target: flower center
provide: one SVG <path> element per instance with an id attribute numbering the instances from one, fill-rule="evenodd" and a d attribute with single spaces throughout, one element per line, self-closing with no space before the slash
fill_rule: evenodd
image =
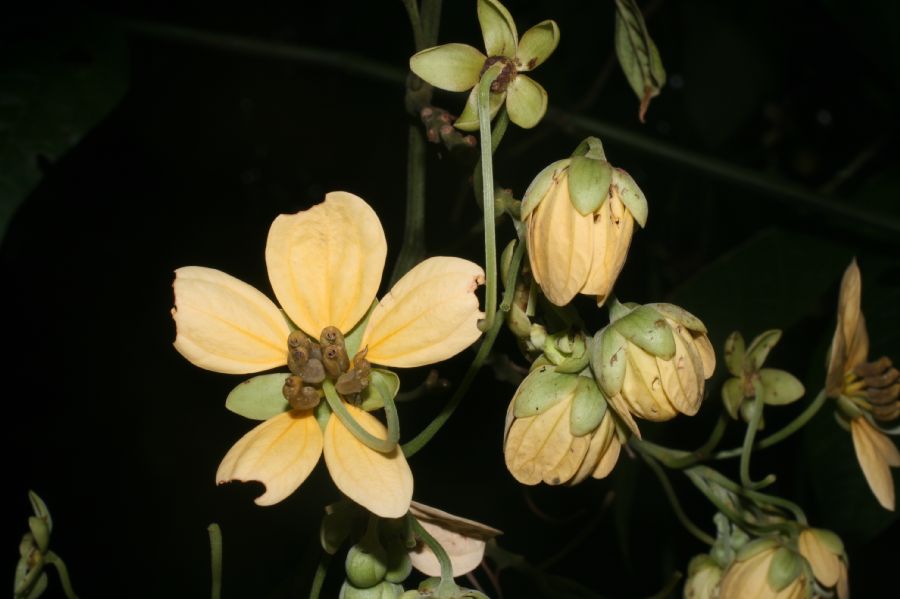
<path id="1" fill-rule="evenodd" d="M 842 395 L 850 398 L 861 407 L 871 412 L 876 419 L 883 421 L 890 421 L 900 416 L 900 371 L 893 367 L 891 360 L 885 356 L 875 361 L 858 364 L 849 372 L 845 374 Z"/>
<path id="2" fill-rule="evenodd" d="M 327 380 L 331 381 L 340 395 L 346 400 L 355 404 L 361 403 L 360 394 L 368 386 L 371 368 L 366 358 L 366 350 L 359 351 L 352 360 L 348 356 L 343 334 L 334 326 L 323 328 L 318 341 L 311 339 L 300 330 L 293 331 L 287 338 L 287 364 L 291 374 L 285 381 L 282 391 L 285 398 L 293 410 L 308 410 L 316 407 L 324 395 L 322 384 Z"/>
<path id="3" fill-rule="evenodd" d="M 479 76 L 479 80 L 489 68 L 495 64 L 502 63 L 502 69 L 500 73 L 492 83 L 491 88 L 491 93 L 500 93 L 505 92 L 510 84 L 517 74 L 517 70 L 513 61 L 504 56 L 493 56 L 486 59 Z"/>

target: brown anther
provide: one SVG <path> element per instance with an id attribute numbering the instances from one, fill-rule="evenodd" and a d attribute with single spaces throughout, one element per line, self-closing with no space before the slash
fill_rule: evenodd
<path id="1" fill-rule="evenodd" d="M 288 354 L 288 369 L 294 374 L 300 374 L 300 371 L 304 365 L 309 361 L 309 353 L 307 349 L 303 348 L 292 348 Z"/>
<path id="2" fill-rule="evenodd" d="M 326 372 L 323 363 L 319 359 L 311 358 L 300 369 L 299 374 L 305 382 L 313 385 L 321 383 L 326 379 Z"/>
<path id="3" fill-rule="evenodd" d="M 309 357 L 311 359 L 321 360 L 322 358 L 321 346 L 316 342 L 312 342 L 311 345 Z"/>
<path id="4" fill-rule="evenodd" d="M 866 389 L 865 394 L 870 403 L 874 405 L 885 405 L 891 403 L 896 402 L 900 396 L 900 382 L 899 382 L 889 387 L 881 388 L 870 388 Z"/>
<path id="5" fill-rule="evenodd" d="M 301 348 L 301 347 L 309 349 L 311 341 L 301 330 L 296 330 L 291 332 L 288 338 L 288 345 L 289 349 Z"/>
<path id="6" fill-rule="evenodd" d="M 297 397 L 299 397 L 300 391 L 303 385 L 303 381 L 301 377 L 294 374 L 293 376 L 287 377 L 283 385 L 282 392 L 285 399 L 290 403 Z"/>
<path id="7" fill-rule="evenodd" d="M 868 377 L 881 374 L 892 366 L 891 360 L 887 356 L 883 356 L 876 361 L 858 364 L 853 370 L 854 374 L 862 378 Z"/>
<path id="8" fill-rule="evenodd" d="M 300 388 L 298 393 L 292 398 L 288 400 L 292 409 L 297 410 L 309 410 L 314 408 L 321 402 L 321 397 L 315 388 L 307 385 Z"/>
<path id="9" fill-rule="evenodd" d="M 368 379 L 361 378 L 359 371 L 352 370 L 339 376 L 335 385 L 336 390 L 343 396 L 353 395 L 362 392 L 368 385 Z"/>
<path id="10" fill-rule="evenodd" d="M 328 377 L 333 380 L 338 378 L 342 373 L 339 359 L 341 351 L 338 345 L 329 345 L 324 347 L 323 352 L 322 364 Z"/>
<path id="11" fill-rule="evenodd" d="M 329 326 L 323 329 L 320 335 L 320 343 L 322 346 L 333 345 L 344 345 L 344 336 L 337 327 Z"/>
<path id="12" fill-rule="evenodd" d="M 891 385 L 900 379 L 900 372 L 895 368 L 891 368 L 882 373 L 877 375 L 865 377 L 863 380 L 867 388 L 883 388 Z"/>
<path id="13" fill-rule="evenodd" d="M 900 403 L 894 402 L 890 404 L 882 406 L 871 406 L 871 414 L 878 420 L 887 422 L 896 419 L 900 414 Z"/>

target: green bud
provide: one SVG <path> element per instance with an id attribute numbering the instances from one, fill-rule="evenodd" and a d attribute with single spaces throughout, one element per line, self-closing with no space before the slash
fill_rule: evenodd
<path id="1" fill-rule="evenodd" d="M 740 377 L 744 375 L 743 366 L 745 354 L 745 343 L 743 337 L 739 331 L 733 331 L 726 340 L 724 348 L 724 358 L 729 372 L 735 376 Z"/>
<path id="2" fill-rule="evenodd" d="M 533 416 L 540 414 L 559 402 L 572 396 L 578 384 L 578 375 L 558 373 L 551 367 L 543 366 L 532 372 L 522 381 L 514 397 L 514 415 L 518 418 Z"/>
<path id="3" fill-rule="evenodd" d="M 345 567 L 348 581 L 355 587 L 359 589 L 369 589 L 378 584 L 383 580 L 387 570 L 387 557 L 384 548 L 376 541 L 367 539 L 368 542 L 355 545 L 349 550 L 346 558 Z"/>
<path id="4" fill-rule="evenodd" d="M 608 326 L 595 334 L 591 355 L 591 367 L 597 382 L 607 395 L 617 395 L 621 390 L 625 374 L 626 358 L 625 354 L 627 341 L 613 326 Z"/>
<path id="5" fill-rule="evenodd" d="M 749 372 L 756 372 L 761 368 L 771 350 L 779 341 L 782 333 L 780 330 L 775 329 L 764 332 L 757 336 L 746 350 L 745 365 L 745 369 Z"/>
<path id="6" fill-rule="evenodd" d="M 729 378 L 724 383 L 722 389 L 722 399 L 727 412 L 734 419 L 738 419 L 739 411 L 744 399 L 744 390 L 741 378 Z"/>
<path id="7" fill-rule="evenodd" d="M 601 140 L 593 135 L 584 139 L 575 149 L 571 155 L 571 157 L 582 156 L 596 160 L 606 161 L 607 159 Z"/>
<path id="8" fill-rule="evenodd" d="M 385 576 L 385 580 L 392 583 L 402 583 L 410 574 L 412 570 L 412 564 L 408 552 L 404 550 L 401 552 L 391 552 L 388 557 L 388 567 Z"/>
<path id="9" fill-rule="evenodd" d="M 570 160 L 564 159 L 552 163 L 543 169 L 532 181 L 526 190 L 522 200 L 521 209 L 521 219 L 524 221 L 543 199 L 545 197 L 556 178 L 563 169 L 568 167 Z"/>
<path id="10" fill-rule="evenodd" d="M 612 175 L 612 167 L 606 161 L 577 156 L 572 158 L 568 173 L 568 188 L 570 200 L 573 206 L 583 217 L 596 212 L 608 198 Z"/>
<path id="11" fill-rule="evenodd" d="M 556 367 L 556 372 L 567 373 L 579 373 L 588 365 L 590 358 L 586 336 L 580 332 L 571 333 L 565 332 L 551 335 L 546 338 L 543 348 L 546 356 Z"/>
<path id="12" fill-rule="evenodd" d="M 320 543 L 324 551 L 330 555 L 334 555 L 350 534 L 355 520 L 359 514 L 358 508 L 351 502 L 344 500 L 328 505 L 325 509 L 326 513 L 322 519 L 320 527 Z"/>
<path id="13" fill-rule="evenodd" d="M 419 599 L 423 597 L 418 590 L 415 589 L 404 592 L 399 599 Z"/>
<path id="14" fill-rule="evenodd" d="M 33 536 L 35 542 L 38 548 L 41 553 L 46 553 L 49 546 L 50 536 L 50 530 L 45 520 L 36 516 L 31 516 L 28 520 L 29 528 Z"/>
<path id="15" fill-rule="evenodd" d="M 684 599 L 713 599 L 716 595 L 717 587 L 722 575 L 722 569 L 709 555 L 697 555 L 690 562 L 688 568 L 688 577 L 685 583 L 684 594 Z"/>
<path id="16" fill-rule="evenodd" d="M 780 592 L 794 581 L 801 574 L 804 560 L 800 555 L 785 547 L 779 547 L 773 556 L 768 572 L 768 583 L 771 589 L 776 592 Z"/>
<path id="17" fill-rule="evenodd" d="M 403 588 L 388 582 L 383 582 L 368 588 L 359 588 L 346 580 L 340 590 L 339 599 L 397 599 L 403 592 Z"/>
<path id="18" fill-rule="evenodd" d="M 763 401 L 769 405 L 787 405 L 797 400 L 802 397 L 805 391 L 801 382 L 791 374 L 783 370 L 763 368 L 759 372 L 759 379 L 762 387 Z"/>
<path id="19" fill-rule="evenodd" d="M 266 420 L 272 417 L 290 409 L 289 402 L 284 398 L 283 389 L 286 380 L 290 375 L 286 373 L 274 373 L 254 377 L 239 384 L 230 392 L 226 399 L 225 405 L 227 409 L 237 414 L 253 420 Z"/>
<path id="20" fill-rule="evenodd" d="M 611 171 L 611 185 L 618 191 L 619 197 L 622 202 L 632 215 L 634 219 L 642 228 L 646 226 L 646 222 L 648 217 L 648 204 L 645 196 L 631 176 L 626 171 L 616 168 Z"/>
<path id="21" fill-rule="evenodd" d="M 594 380 L 590 378 L 579 376 L 570 411 L 570 432 L 576 437 L 588 434 L 595 430 L 605 416 L 607 409 L 607 402 Z"/>
<path id="22" fill-rule="evenodd" d="M 28 495 L 35 516 L 42 518 L 46 523 L 49 531 L 52 532 L 53 527 L 52 518 L 46 504 L 41 497 L 31 490 L 29 490 Z"/>
<path id="23" fill-rule="evenodd" d="M 647 305 L 643 305 L 635 309 L 625 316 L 611 324 L 621 335 L 648 353 L 665 360 L 671 359 L 675 353 L 675 342 L 671 328 L 661 313 Z"/>

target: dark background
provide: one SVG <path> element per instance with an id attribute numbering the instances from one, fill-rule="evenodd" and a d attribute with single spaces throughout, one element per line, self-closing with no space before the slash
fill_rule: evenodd
<path id="1" fill-rule="evenodd" d="M 220 458 L 252 424 L 222 408 L 227 392 L 242 379 L 195 369 L 173 350 L 171 271 L 186 264 L 219 268 L 269 292 L 263 257 L 267 229 L 275 215 L 307 208 L 332 189 L 353 191 L 375 206 L 387 233 L 390 265 L 402 241 L 407 116 L 403 108 L 402 72 L 414 46 L 400 1 L 334 4 L 297 2 L 238 7 L 192 2 L 172 8 L 144 2 L 126 10 L 102 4 L 80 9 L 36 5 L 2 23 L 3 70 L 36 75 L 25 89 L 18 78 L 0 78 L 1 183 L 17 190 L 18 168 L 39 169 L 0 246 L 5 473 L 2 545 L 10 579 L 29 511 L 26 491 L 33 488 L 47 501 L 55 520 L 52 548 L 67 560 L 77 592 L 89 597 L 200 597 L 208 595 L 207 523 L 220 522 L 225 535 L 225 597 L 304 597 L 312 577 L 322 507 L 339 496 L 321 465 L 294 496 L 272 508 L 254 506 L 255 484 L 216 488 L 213 477 Z M 900 103 L 900 7 L 890 2 L 839 0 L 796 2 L 653 1 L 643 6 L 670 80 L 640 125 L 636 101 L 612 55 L 612 2 L 508 2 L 521 32 L 544 18 L 557 19 L 563 36 L 559 49 L 533 76 L 549 91 L 552 112 L 534 131 L 510 130 L 496 158 L 496 180 L 520 196 L 540 167 L 567 155 L 586 134 L 600 134 L 612 164 L 628 169 L 649 198 L 648 228 L 637 233 L 616 291 L 626 301 L 676 301 L 705 320 L 716 348 L 736 328 L 749 339 L 768 327 L 786 332 L 768 363 L 794 372 L 807 384 L 808 402 L 821 386 L 841 274 L 853 255 L 859 259 L 873 354 L 900 357 L 900 178 L 896 108 Z M 653 476 L 624 453 L 611 479 L 568 488 L 522 488 L 505 470 L 501 452 L 503 417 L 514 387 L 493 375 L 505 371 L 501 357 L 482 373 L 462 407 L 429 447 L 410 461 L 416 475 L 416 499 L 504 529 L 501 546 L 608 597 L 649 597 L 704 548 L 680 528 Z M 836 425 L 828 404 L 803 433 L 755 458 L 754 474 L 778 473 L 774 491 L 803 504 L 813 525 L 833 528 L 848 544 L 855 597 L 887 597 L 900 553 L 899 527 L 892 515 L 879 507 L 859 471 L 848 434 Z M 480 217 L 459 163 L 431 145 L 428 189 L 428 250 L 481 260 L 480 237 L 467 232 Z M 347 56 L 337 65 L 240 51 L 221 43 L 180 42 L 161 31 L 135 33 L 135 21 L 166 24 L 366 57 L 398 72 L 401 82 L 358 74 Z M 720 364 L 701 415 L 646 429 L 647 436 L 684 449 L 700 444 L 716 417 L 724 366 Z M 440 40 L 480 44 L 474 2 L 447 1 Z M 425 425 L 446 398 L 432 397 L 402 406 L 404 439 Z M 711 511 L 698 492 L 672 474 L 690 516 L 711 531 Z M 502 575 L 505 597 L 534 596 L 535 587 L 521 572 Z M 803 409 L 797 405 L 767 411 L 767 428 L 772 431 Z M 53 118 L 70 119 L 65 140 L 41 145 L 28 136 L 54 138 Z M 441 366 L 441 374 L 456 383 L 472 353 Z M 439 93 L 434 102 L 458 113 L 464 96 Z M 497 350 L 524 365 L 507 335 Z M 341 575 L 336 562 L 323 596 L 333 596 Z M 402 373 L 408 389 L 423 379 L 425 370 Z M 734 424 L 722 446 L 738 444 L 743 427 Z M 572 113 L 595 121 L 593 132 L 571 120 Z M 603 315 L 580 302 L 595 329 Z M 504 245 L 513 233 L 505 221 L 499 237 Z M 97 127 L 77 124 L 90 112 Z M 60 596 L 54 579 L 47 597 Z"/>

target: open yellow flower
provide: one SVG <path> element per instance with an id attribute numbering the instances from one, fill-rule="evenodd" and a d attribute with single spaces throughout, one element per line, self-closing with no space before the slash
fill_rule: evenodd
<path id="1" fill-rule="evenodd" d="M 292 332 L 284 314 L 301 330 L 317 340 L 329 330 L 339 337 L 348 334 L 365 316 L 376 297 L 385 264 L 386 246 L 384 231 L 374 210 L 360 198 L 347 192 L 329 192 L 324 202 L 297 214 L 277 216 L 270 229 L 265 253 L 270 283 L 285 314 L 262 293 L 238 279 L 214 269 L 192 266 L 176 270 L 174 318 L 178 329 L 174 347 L 193 364 L 216 372 L 244 374 L 285 366 L 288 361 L 288 339 Z M 336 417 L 329 417 L 323 432 L 311 409 L 301 409 L 303 400 L 252 429 L 231 448 L 218 468 L 216 482 L 257 480 L 267 488 L 255 503 L 268 506 L 286 498 L 305 480 L 323 453 L 333 481 L 344 494 L 378 516 L 393 518 L 407 514 L 413 490 L 412 474 L 400 448 L 384 453 L 368 448 Z M 359 347 L 364 349 L 349 364 L 369 362 L 394 367 L 414 367 L 448 359 L 473 343 L 481 335 L 476 323 L 482 316 L 474 291 L 484 278 L 483 270 L 473 262 L 451 257 L 434 257 L 422 262 L 405 275 L 371 311 Z M 378 419 L 351 403 L 346 403 L 346 410 L 363 429 L 378 438 L 386 439 L 386 429 Z"/>
<path id="2" fill-rule="evenodd" d="M 900 466 L 900 453 L 894 443 L 874 425 L 874 421 L 890 421 L 900 416 L 900 373 L 886 356 L 868 363 L 869 340 L 861 307 L 861 275 L 855 259 L 845 271 L 840 289 L 837 324 L 830 352 L 826 382 L 826 393 L 829 397 L 837 399 L 841 414 L 848 420 L 856 454 L 868 484 L 881 505 L 888 510 L 895 509 L 895 493 L 890 468 Z"/>

